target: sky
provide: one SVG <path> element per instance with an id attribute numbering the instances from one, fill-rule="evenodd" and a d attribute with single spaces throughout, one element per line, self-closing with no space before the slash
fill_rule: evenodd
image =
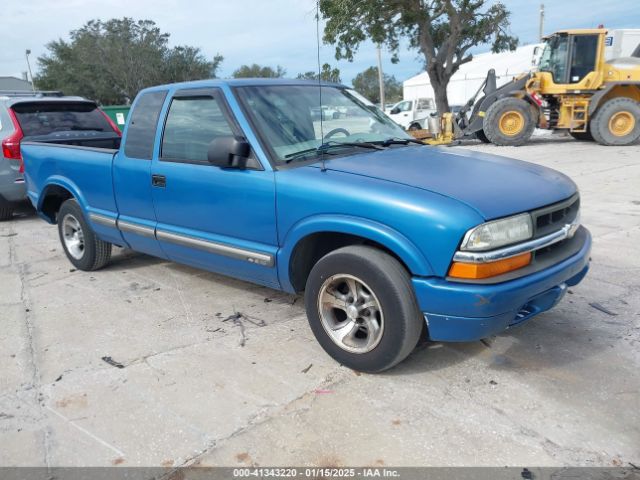
<path id="1" fill-rule="evenodd" d="M 57 38 L 68 39 L 69 32 L 80 27 L 90 19 L 124 17 L 153 20 L 165 32 L 170 33 L 170 45 L 189 45 L 199 47 L 205 56 L 211 58 L 219 51 L 225 58 L 218 76 L 227 77 L 242 64 L 280 65 L 285 68 L 288 77 L 294 77 L 299 73 L 317 69 L 317 52 L 315 15 L 315 0 L 19 0 L 3 0 L 2 16 L 3 24 L 0 30 L 0 76 L 21 76 L 27 69 L 24 50 L 31 49 L 31 65 L 35 75 L 37 68 L 37 58 L 46 52 L 45 44 Z M 589 28 L 603 24 L 608 28 L 640 28 L 640 8 L 638 0 L 619 0 L 612 2 L 597 0 L 546 0 L 545 33 L 568 28 Z M 521 44 L 537 42 L 540 1 L 531 0 L 502 0 L 511 12 L 511 33 L 519 38 Z M 332 45 L 321 45 L 321 63 L 327 62 L 340 68 L 343 83 L 350 84 L 357 73 L 377 63 L 376 47 L 369 42 L 361 44 L 353 62 L 335 60 Z M 417 52 L 404 46 L 399 53 L 400 62 L 392 65 L 389 52 L 383 51 L 383 71 L 402 81 L 422 72 L 423 62 Z M 475 48 L 476 53 L 489 50 L 488 45 Z"/>

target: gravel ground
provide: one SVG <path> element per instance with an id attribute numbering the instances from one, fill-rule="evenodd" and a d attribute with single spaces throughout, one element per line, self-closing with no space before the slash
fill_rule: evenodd
<path id="1" fill-rule="evenodd" d="M 573 177 L 582 191 L 582 219 L 594 236 L 592 270 L 583 283 L 573 288 L 558 307 L 521 327 L 483 342 L 453 344 L 423 343 L 402 365 L 382 375 L 361 375 L 335 364 L 316 343 L 307 324 L 300 298 L 128 251 L 116 250 L 112 264 L 98 273 L 74 271 L 59 246 L 56 229 L 28 213 L 0 226 L 0 465 L 59 466 L 299 465 L 446 466 L 465 465 L 610 466 L 640 464 L 640 225 L 640 146 L 613 148 L 544 135 L 522 148 L 504 148 L 470 143 L 464 147 L 531 161 L 557 169 Z M 226 320 L 237 311 L 245 315 L 237 321 Z M 102 358 L 109 357 L 123 369 L 106 363 Z"/>

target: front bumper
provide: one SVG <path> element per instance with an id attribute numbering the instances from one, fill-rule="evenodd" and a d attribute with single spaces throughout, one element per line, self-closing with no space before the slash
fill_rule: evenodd
<path id="1" fill-rule="evenodd" d="M 589 268 L 589 258 L 591 247 L 591 236 L 585 228 L 584 242 L 577 252 L 565 259 L 545 269 L 516 279 L 494 284 L 462 283 L 440 278 L 422 278 L 414 277 L 412 281 L 418 302 L 427 322 L 430 339 L 438 341 L 473 341 L 496 334 L 510 327 L 520 324 L 553 307 L 562 299 L 568 287 L 578 284 L 585 276 Z"/>

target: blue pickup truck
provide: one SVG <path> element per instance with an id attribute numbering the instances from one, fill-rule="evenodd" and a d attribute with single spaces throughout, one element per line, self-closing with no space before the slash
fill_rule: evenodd
<path id="1" fill-rule="evenodd" d="M 575 183 L 559 172 L 528 163 L 454 148 L 435 148 L 415 141 L 358 93 L 339 84 L 298 81 L 245 79 L 200 81 L 154 87 L 141 91 L 134 103 L 119 150 L 25 142 L 22 147 L 29 198 L 43 219 L 57 225 L 61 242 L 71 263 L 80 270 L 97 270 L 109 262 L 112 244 L 289 292 L 303 292 L 311 330 L 327 353 L 340 363 L 359 371 L 382 372 L 406 358 L 422 336 L 438 341 L 472 341 L 496 334 L 555 306 L 569 287 L 580 282 L 588 271 L 591 235 L 580 223 L 580 199 Z M 335 113 L 329 117 L 314 115 L 320 105 Z"/>

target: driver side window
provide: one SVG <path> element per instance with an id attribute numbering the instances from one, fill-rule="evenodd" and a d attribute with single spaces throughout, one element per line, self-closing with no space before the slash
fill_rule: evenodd
<path id="1" fill-rule="evenodd" d="M 401 103 L 397 107 L 400 112 L 407 112 L 411 110 L 412 106 L 412 102 L 410 101 L 405 101 Z"/>
<path id="2" fill-rule="evenodd" d="M 194 97 L 174 97 L 172 101 L 166 121 L 162 142 L 161 159 L 165 161 L 189 161 L 207 164 L 207 151 L 212 140 L 218 137 L 233 135 L 232 127 L 226 118 L 217 101 L 213 96 L 196 96 Z"/>

